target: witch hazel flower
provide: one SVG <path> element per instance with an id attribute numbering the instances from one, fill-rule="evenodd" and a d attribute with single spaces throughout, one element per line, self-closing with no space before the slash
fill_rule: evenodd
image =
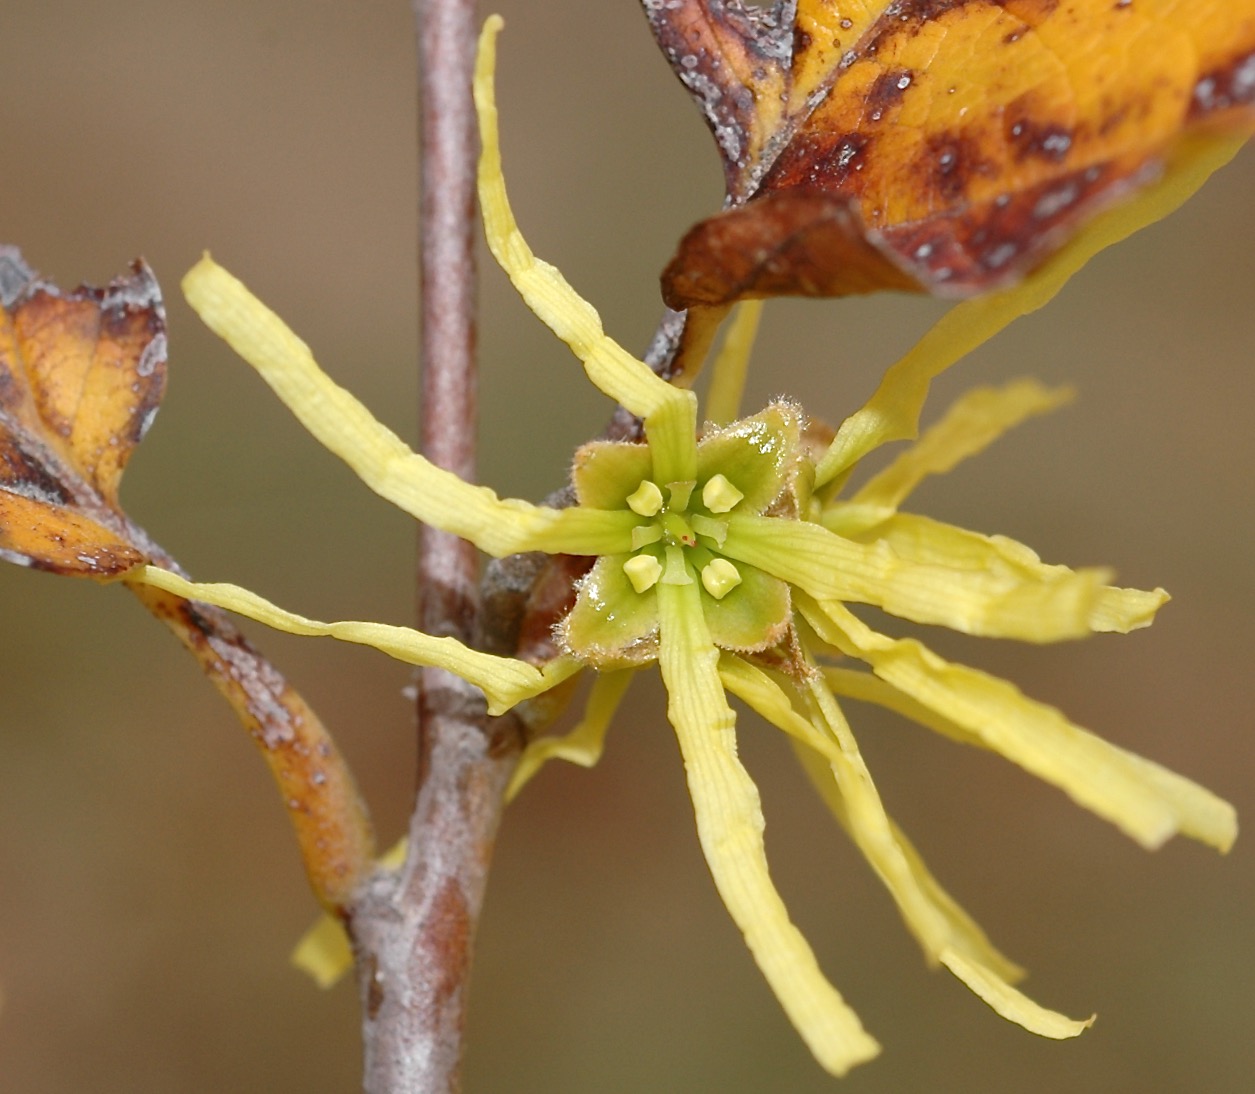
<path id="1" fill-rule="evenodd" d="M 668 694 L 668 716 L 680 746 L 700 843 L 719 894 L 781 1005 L 821 1065 L 836 1075 L 876 1055 L 880 1048 L 823 973 L 769 878 L 760 795 L 737 755 L 734 698 L 789 735 L 809 777 L 890 893 L 929 962 L 945 967 L 1002 1016 L 1048 1038 L 1072 1038 L 1090 1024 L 1041 1007 L 1014 986 L 1021 974 L 937 882 L 886 811 L 843 709 L 845 699 L 881 704 L 957 741 L 998 752 L 1153 849 L 1178 832 L 1227 851 L 1237 834 L 1233 807 L 1187 779 L 1104 741 L 1002 680 L 940 658 L 918 640 L 884 635 L 861 620 L 854 606 L 869 605 L 906 620 L 984 636 L 1048 642 L 1146 626 L 1167 594 L 1112 587 L 1107 572 L 1048 565 L 1027 547 L 1004 537 L 978 534 L 902 510 L 916 485 L 976 454 L 1009 428 L 1068 399 L 1029 380 L 971 392 L 862 487 L 847 493 L 847 479 L 865 455 L 889 441 L 913 438 L 930 379 L 1012 318 L 1043 303 L 1091 253 L 1183 200 L 1221 160 L 1224 149 L 1178 166 L 1138 209 L 1094 228 L 1021 288 L 956 307 L 886 378 L 867 405 L 829 432 L 786 399 L 739 420 L 733 411 L 757 306 L 742 308 L 715 369 L 707 423 L 699 430 L 696 395 L 664 381 L 605 334 L 596 312 L 555 269 L 534 256 L 514 223 L 500 167 L 493 75 L 497 18 L 482 35 L 475 90 L 483 141 L 478 187 L 490 249 L 530 308 L 572 349 L 595 386 L 643 421 L 643 443 L 595 441 L 578 450 L 572 471 L 575 504 L 562 510 L 504 498 L 440 470 L 410 449 L 317 366 L 307 346 L 227 272 L 206 257 L 184 279 L 185 294 L 200 316 L 255 368 L 316 438 L 347 462 L 371 488 L 418 519 L 464 538 L 495 557 L 531 550 L 594 559 L 555 635 L 561 654 L 539 667 L 397 626 L 358 622 L 323 623 L 288 612 L 237 586 L 197 584 L 150 566 L 142 580 L 178 594 L 225 607 L 283 630 L 368 644 L 408 663 L 446 668 L 481 688 L 496 715 L 586 670 L 595 674 L 584 716 L 568 735 L 535 739 L 523 754 L 511 793 L 554 756 L 591 765 L 630 678 L 656 664 Z M 339 959 L 323 954 L 309 962 L 329 980 Z"/>

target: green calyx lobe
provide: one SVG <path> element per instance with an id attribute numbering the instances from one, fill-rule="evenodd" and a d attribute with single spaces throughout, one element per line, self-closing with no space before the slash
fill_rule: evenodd
<path id="1" fill-rule="evenodd" d="M 601 556 L 579 586 L 576 603 L 558 631 L 566 651 L 597 669 L 643 664 L 657 657 L 659 584 L 696 584 L 708 631 L 717 647 L 750 654 L 776 646 L 790 632 L 792 617 L 788 584 L 746 563 L 724 558 L 720 550 L 729 529 L 740 517 L 767 515 L 796 519 L 806 507 L 813 468 L 802 452 L 802 411 L 788 402 L 778 402 L 756 415 L 709 431 L 695 445 L 696 478 L 679 482 L 658 482 L 654 476 L 654 463 L 649 445 L 598 441 L 583 446 L 576 454 L 572 477 L 578 504 L 591 509 L 630 511 L 639 517 L 630 553 Z"/>

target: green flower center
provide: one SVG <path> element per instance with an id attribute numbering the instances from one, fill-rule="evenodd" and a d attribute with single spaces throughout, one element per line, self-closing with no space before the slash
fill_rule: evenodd
<path id="1" fill-rule="evenodd" d="M 632 538 L 633 554 L 621 566 L 637 595 L 646 593 L 660 582 L 678 585 L 692 584 L 696 571 L 706 591 L 716 600 L 721 600 L 744 580 L 736 564 L 714 554 L 727 537 L 727 522 L 719 517 L 732 511 L 745 496 L 722 472 L 709 477 L 695 500 L 696 480 L 667 483 L 664 489 L 647 478 L 625 499 L 632 512 L 654 519 L 633 529 Z"/>

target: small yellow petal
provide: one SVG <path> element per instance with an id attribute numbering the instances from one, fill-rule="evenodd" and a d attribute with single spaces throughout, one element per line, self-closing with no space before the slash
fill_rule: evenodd
<path id="1" fill-rule="evenodd" d="M 328 915 L 324 915 L 299 940 L 290 958 L 293 965 L 311 977 L 320 988 L 328 989 L 338 982 L 352 967 L 353 958 L 349 940 L 341 923 Z"/>
<path id="2" fill-rule="evenodd" d="M 570 732 L 560 737 L 539 737 L 526 746 L 506 791 L 506 800 L 511 801 L 549 759 L 561 759 L 585 767 L 593 767 L 601 757 L 608 727 L 634 675 L 634 669 L 598 673 L 594 679 L 582 718 Z"/>
<path id="3" fill-rule="evenodd" d="M 904 919 L 932 961 L 942 963 L 1005 1018 L 1046 1037 L 1077 1036 L 1087 1025 L 1042 1007 L 1012 987 L 1008 980 L 1018 977 L 1019 970 L 992 947 L 982 932 L 933 880 L 913 850 L 887 815 L 846 720 L 820 678 L 812 675 L 808 687 L 815 724 L 826 723 L 836 747 L 822 747 L 818 763 L 802 751 L 804 764 L 824 797 L 892 895 Z M 794 739 L 808 744 L 805 734 L 794 732 Z"/>
<path id="4" fill-rule="evenodd" d="M 750 356 L 756 336 L 764 302 L 760 300 L 740 301 L 736 306 L 722 345 L 713 363 L 706 401 L 705 419 L 717 425 L 727 425 L 738 417 Z"/>
<path id="5" fill-rule="evenodd" d="M 349 940 L 342 922 L 325 913 L 299 940 L 290 958 L 293 965 L 311 977 L 320 988 L 327 989 L 334 985 L 352 968 L 353 956 Z M 408 842 L 403 838 L 396 843 L 378 860 L 379 866 L 388 869 L 398 869 L 404 860 Z"/>

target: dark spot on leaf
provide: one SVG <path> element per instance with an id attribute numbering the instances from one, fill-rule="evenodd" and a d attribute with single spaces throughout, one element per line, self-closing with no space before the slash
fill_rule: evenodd
<path id="1" fill-rule="evenodd" d="M 1021 112 L 1009 108 L 1004 123 L 1005 135 L 1008 143 L 1013 147 L 1016 159 L 1022 161 L 1032 157 L 1056 163 L 1062 162 L 1072 147 L 1074 134 L 1071 129 L 1055 123 L 1039 122 Z"/>
<path id="2" fill-rule="evenodd" d="M 993 164 L 981 155 L 980 144 L 970 136 L 954 132 L 944 132 L 929 137 L 925 142 L 922 159 L 916 161 L 922 175 L 931 189 L 945 200 L 952 203 L 963 198 L 972 179 L 979 175 L 991 175 L 995 169 Z"/>
<path id="3" fill-rule="evenodd" d="M 865 116 L 872 121 L 880 121 L 884 114 L 899 104 L 916 76 L 913 70 L 906 68 L 894 68 L 883 72 L 873 81 L 866 94 Z"/>
<path id="4" fill-rule="evenodd" d="M 871 135 L 859 132 L 847 132 L 830 137 L 826 134 L 804 135 L 794 141 L 780 156 L 773 169 L 763 181 L 761 190 L 765 192 L 794 186 L 817 187 L 834 190 L 843 188 L 853 173 L 863 169 L 874 143 Z"/>
<path id="5" fill-rule="evenodd" d="M 1202 75 L 1195 84 L 1189 110 L 1189 117 L 1198 118 L 1219 111 L 1238 106 L 1247 106 L 1255 104 L 1255 49 L 1235 58 L 1225 66 Z"/>
<path id="6" fill-rule="evenodd" d="M 961 294 L 995 285 L 1031 265 L 1053 249 L 1054 235 L 1071 227 L 1101 197 L 1130 182 L 1109 166 L 1092 166 L 1082 171 L 1072 172 L 1014 194 L 1005 194 L 957 214 L 943 214 L 883 231 L 886 242 L 916 268 L 917 278 L 944 283 L 947 292 Z"/>

